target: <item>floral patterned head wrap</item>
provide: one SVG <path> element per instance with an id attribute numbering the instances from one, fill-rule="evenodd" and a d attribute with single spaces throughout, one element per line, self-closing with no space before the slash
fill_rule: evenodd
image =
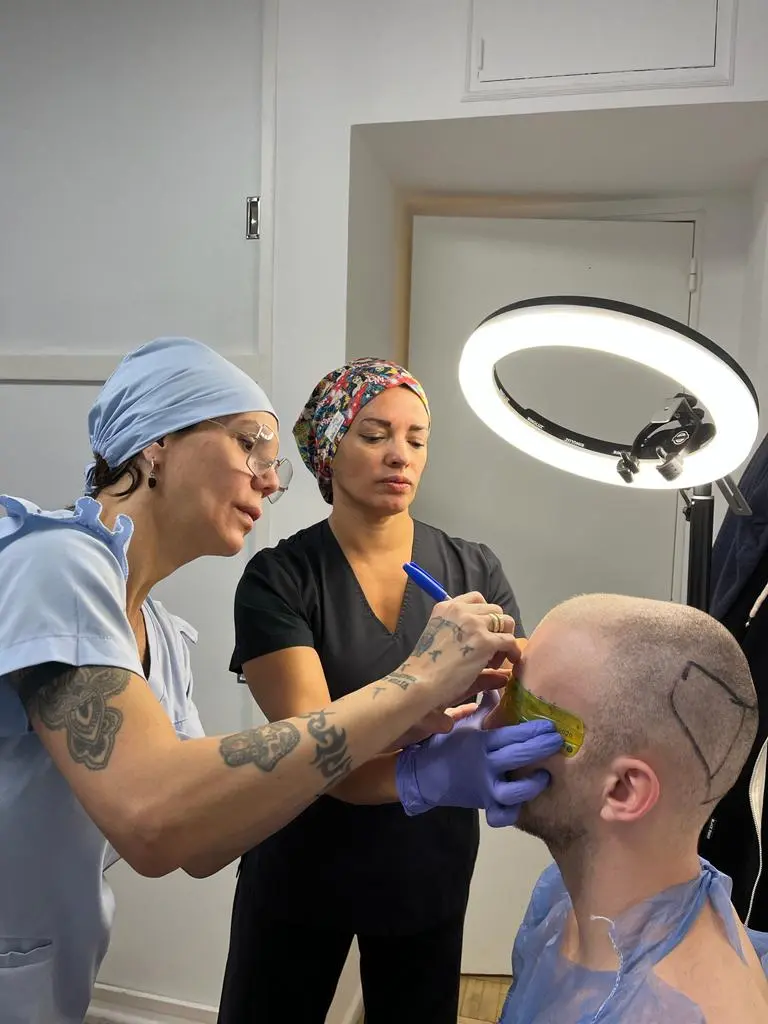
<path id="1" fill-rule="evenodd" d="M 405 386 L 411 389 L 422 401 L 429 416 L 429 407 L 426 395 L 420 383 L 401 365 L 367 356 L 353 361 L 329 373 L 317 384 L 294 426 L 293 432 L 302 460 L 316 478 L 323 498 L 327 503 L 332 504 L 331 464 L 341 440 L 362 407 L 382 392 L 393 387 Z"/>

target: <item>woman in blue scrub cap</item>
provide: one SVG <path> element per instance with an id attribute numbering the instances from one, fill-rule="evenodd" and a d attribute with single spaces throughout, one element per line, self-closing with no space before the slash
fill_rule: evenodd
<path id="1" fill-rule="evenodd" d="M 347 772 L 379 753 L 436 708 L 459 702 L 488 664 L 516 654 L 512 620 L 503 616 L 501 632 L 492 632 L 501 610 L 474 594 L 438 605 L 421 644 L 398 671 L 315 712 L 231 735 L 205 738 L 194 706 L 188 646 L 195 632 L 151 598 L 152 587 L 184 564 L 202 556 L 237 554 L 267 500 L 278 497 L 289 481 L 290 466 L 278 454 L 278 421 L 266 394 L 248 376 L 201 343 L 177 337 L 156 340 L 128 354 L 106 383 L 88 417 L 94 463 L 88 468 L 86 493 L 71 510 L 45 512 L 21 498 L 0 497 L 0 668 L 0 1018 L 4 1024 L 81 1024 L 99 965 L 107 949 L 114 902 L 103 872 L 120 856 L 145 876 L 159 876 L 180 867 L 196 876 L 211 874 L 281 827 Z M 502 729 L 490 754 L 490 732 L 464 739 L 455 767 L 476 806 L 504 805 L 503 772 L 515 766 L 514 744 L 507 758 Z M 450 745 L 429 749 L 409 761 L 410 787 L 417 789 L 450 754 Z M 439 799 L 451 800 L 451 771 L 446 769 Z"/>

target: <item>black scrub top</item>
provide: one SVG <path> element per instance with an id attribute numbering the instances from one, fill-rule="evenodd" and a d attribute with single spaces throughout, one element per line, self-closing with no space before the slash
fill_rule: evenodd
<path id="1" fill-rule="evenodd" d="M 438 808 L 410 819 L 399 804 L 355 806 L 328 795 L 321 797 L 292 822 L 242 858 L 237 898 L 288 923 L 315 903 L 319 916 L 329 928 L 342 928 L 365 934 L 406 934 L 421 931 L 464 912 L 479 841 L 478 812 L 468 809 Z M 320 658 L 333 701 L 397 669 L 414 649 L 436 602 L 408 580 L 397 628 L 391 633 L 372 611 L 355 576 L 326 519 L 261 552 L 250 561 L 239 584 L 235 602 L 235 649 L 230 668 L 236 673 L 251 659 L 291 647 L 313 647 Z M 415 521 L 412 558 L 455 595 L 477 590 L 516 619 L 518 635 L 523 636 L 517 603 L 497 557 L 486 545 L 453 538 L 434 527 Z"/>

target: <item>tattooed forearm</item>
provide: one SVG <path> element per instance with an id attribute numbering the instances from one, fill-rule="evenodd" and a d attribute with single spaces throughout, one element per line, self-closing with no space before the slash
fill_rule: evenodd
<path id="1" fill-rule="evenodd" d="M 52 731 L 65 730 L 69 754 L 74 761 L 90 770 L 100 770 L 106 768 L 113 752 L 116 738 L 123 721 L 123 713 L 108 703 L 111 698 L 123 692 L 128 685 L 132 673 L 120 668 L 100 666 L 75 667 L 57 663 L 49 663 L 24 669 L 12 675 L 12 683 L 19 694 L 31 721 L 37 720 Z"/>
<path id="2" fill-rule="evenodd" d="M 400 671 L 396 671 L 388 674 L 385 678 L 388 681 L 394 683 L 403 690 L 407 690 L 411 685 L 417 682 L 417 677 Z"/>
<path id="3" fill-rule="evenodd" d="M 252 764 L 266 772 L 272 771 L 278 763 L 298 745 L 301 735 L 299 731 L 292 723 L 280 721 L 225 737 L 221 740 L 219 749 L 222 758 L 229 767 L 237 767 L 247 764 Z"/>
<path id="4" fill-rule="evenodd" d="M 317 711 L 300 717 L 307 719 L 307 729 L 311 737 L 316 740 L 316 753 L 312 763 L 328 781 L 328 785 L 334 785 L 351 771 L 352 760 L 347 747 L 346 730 L 328 723 L 328 717 L 332 716 L 332 712 Z"/>
<path id="5" fill-rule="evenodd" d="M 280 721 L 222 738 L 219 749 L 222 759 L 230 768 L 252 763 L 265 772 L 271 772 L 280 761 L 294 750 L 301 741 L 301 732 L 292 722 Z M 330 713 L 319 711 L 296 717 L 307 720 L 307 732 L 316 741 L 315 756 L 311 765 L 317 768 L 330 785 L 334 784 L 351 771 L 352 761 L 347 748 L 346 731 L 329 724 L 327 720 Z"/>

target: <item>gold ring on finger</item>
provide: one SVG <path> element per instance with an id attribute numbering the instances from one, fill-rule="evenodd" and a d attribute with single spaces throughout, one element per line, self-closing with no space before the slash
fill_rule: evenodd
<path id="1" fill-rule="evenodd" d="M 501 616 L 497 613 L 491 611 L 490 615 L 491 621 L 490 632 L 499 633 L 503 630 L 503 621 Z"/>

